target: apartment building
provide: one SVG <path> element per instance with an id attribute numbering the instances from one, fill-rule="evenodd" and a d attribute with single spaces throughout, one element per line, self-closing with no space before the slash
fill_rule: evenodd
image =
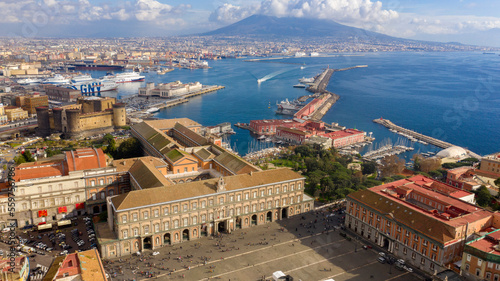
<path id="1" fill-rule="evenodd" d="M 459 260 L 462 255 L 466 239 L 476 233 L 498 224 L 493 213 L 453 196 L 454 194 L 461 198 L 462 194 L 441 192 L 442 188 L 435 188 L 445 184 L 420 175 L 407 179 L 401 180 L 360 191 L 348 195 L 345 226 L 352 231 L 372 241 L 398 257 L 426 272 L 433 274 L 440 271 L 450 264 Z"/>

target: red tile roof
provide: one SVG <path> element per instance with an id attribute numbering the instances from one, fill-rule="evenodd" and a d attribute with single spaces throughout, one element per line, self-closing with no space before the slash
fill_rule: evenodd
<path id="1" fill-rule="evenodd" d="M 89 169 L 100 168 L 106 167 L 106 156 L 102 150 L 103 149 L 87 148 L 82 149 L 78 149 L 75 151 L 67 151 L 66 154 L 65 160 L 69 171 L 85 170 Z"/>

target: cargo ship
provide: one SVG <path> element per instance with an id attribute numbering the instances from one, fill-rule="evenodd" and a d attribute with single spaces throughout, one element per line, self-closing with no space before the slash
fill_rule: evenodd
<path id="1" fill-rule="evenodd" d="M 74 68 L 77 70 L 98 70 L 107 71 L 114 70 L 112 71 L 121 70 L 125 69 L 123 65 L 106 64 L 92 63 L 88 63 L 82 62 L 84 63 L 73 63 L 69 65 L 76 67 Z"/>

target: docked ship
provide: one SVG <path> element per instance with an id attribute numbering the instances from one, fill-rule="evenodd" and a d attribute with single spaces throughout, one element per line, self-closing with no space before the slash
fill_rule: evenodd
<path id="1" fill-rule="evenodd" d="M 302 104 L 299 101 L 295 100 L 294 100 L 291 102 L 287 99 L 277 104 L 278 107 L 276 111 L 276 114 L 289 115 L 293 115 L 297 112 L 302 108 Z"/>
<path id="2" fill-rule="evenodd" d="M 92 81 L 93 79 L 90 74 L 86 74 L 82 75 L 76 76 L 71 79 L 71 83 L 80 83 Z"/>
<path id="3" fill-rule="evenodd" d="M 92 79 L 94 80 L 84 82 L 76 83 L 74 83 L 67 85 L 67 88 L 78 90 L 82 93 L 83 96 L 101 96 L 101 92 L 111 91 L 117 89 L 117 85 L 115 82 L 111 81 L 105 81 L 96 79 Z"/>
<path id="4" fill-rule="evenodd" d="M 31 78 L 26 78 L 24 79 L 20 79 L 16 81 L 18 84 L 23 85 L 31 85 L 38 84 L 43 81 L 41 79 Z"/>
<path id="5" fill-rule="evenodd" d="M 42 84 L 52 84 L 57 85 L 66 84 L 70 83 L 70 79 L 69 79 L 65 77 L 60 74 L 57 74 L 52 77 L 45 79 L 47 80 L 42 81 Z"/>
<path id="6" fill-rule="evenodd" d="M 112 70 L 114 71 L 118 70 L 119 71 L 124 69 L 124 66 L 122 65 L 106 64 L 102 64 L 90 62 L 83 62 L 81 63 L 72 63 L 71 66 L 74 66 L 76 70 L 97 70 L 108 71 Z"/>
<path id="7" fill-rule="evenodd" d="M 298 84 L 293 85 L 294 88 L 306 88 L 306 85 L 300 83 Z"/>
<path id="8" fill-rule="evenodd" d="M 139 82 L 141 82 L 145 80 L 145 76 L 143 76 L 136 72 L 123 72 L 125 73 L 120 73 L 113 75 L 107 75 L 101 78 L 104 81 L 111 81 L 117 83 Z"/>
<path id="9" fill-rule="evenodd" d="M 314 82 L 314 78 L 308 78 L 302 77 L 304 78 L 299 79 L 299 82 L 305 84 L 310 84 Z"/>

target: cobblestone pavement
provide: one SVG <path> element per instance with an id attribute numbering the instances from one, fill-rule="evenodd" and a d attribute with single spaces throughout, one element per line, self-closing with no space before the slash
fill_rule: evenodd
<path id="1" fill-rule="evenodd" d="M 406 281 L 423 280 L 420 276 L 404 271 L 400 271 L 389 265 L 377 262 L 378 253 L 374 250 L 364 250 L 361 243 L 355 239 L 348 241 L 333 227 L 340 225 L 343 215 L 336 214 L 327 218 L 328 212 L 310 212 L 287 219 L 245 229 L 239 229 L 230 234 L 223 234 L 218 237 L 207 237 L 153 250 L 159 254 L 153 256 L 153 251 L 143 252 L 141 257 L 133 256 L 105 261 L 105 268 L 113 280 L 146 280 L 151 278 L 161 280 L 183 279 L 190 280 L 271 280 L 273 272 L 280 270 L 298 280 L 306 281 L 325 280 L 329 278 L 336 280 L 402 280 Z"/>

